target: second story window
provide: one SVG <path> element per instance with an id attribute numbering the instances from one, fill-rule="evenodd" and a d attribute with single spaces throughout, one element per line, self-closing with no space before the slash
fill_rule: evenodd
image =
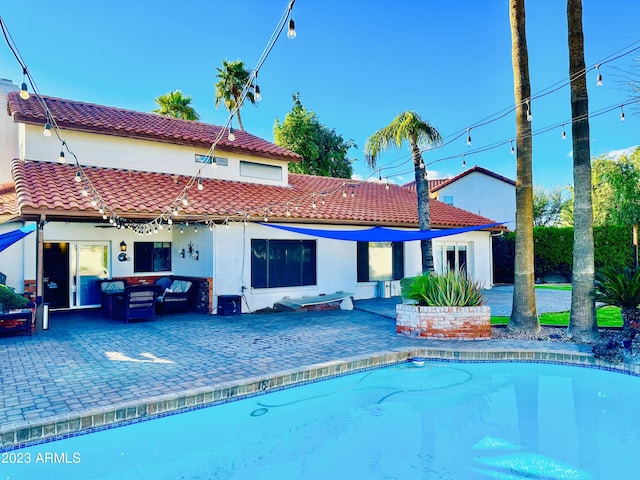
<path id="1" fill-rule="evenodd" d="M 228 166 L 228 159 L 223 157 L 212 157 L 212 156 L 196 154 L 195 157 L 195 161 L 199 163 L 214 164 L 218 166 Z"/>

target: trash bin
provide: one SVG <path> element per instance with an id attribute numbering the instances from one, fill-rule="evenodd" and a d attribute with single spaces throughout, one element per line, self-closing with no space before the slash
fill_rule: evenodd
<path id="1" fill-rule="evenodd" d="M 226 316 L 241 315 L 241 295 L 218 295 L 217 310 L 217 314 L 222 316 Z"/>
<path id="2" fill-rule="evenodd" d="M 390 298 L 391 296 L 391 281 L 389 280 L 387 281 L 379 281 L 378 284 L 378 288 L 377 297 L 380 298 Z"/>

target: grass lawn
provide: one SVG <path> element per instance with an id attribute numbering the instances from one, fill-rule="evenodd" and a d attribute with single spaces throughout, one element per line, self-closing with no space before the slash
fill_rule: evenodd
<path id="1" fill-rule="evenodd" d="M 536 285 L 535 288 L 537 289 L 558 290 L 570 291 L 572 288 L 571 284 L 546 284 L 542 285 Z"/>
<path id="2" fill-rule="evenodd" d="M 622 327 L 622 322 L 620 308 L 607 306 L 596 309 L 597 323 L 599 327 Z M 567 326 L 569 321 L 569 312 L 547 313 L 540 314 L 540 324 L 550 326 Z M 510 317 L 497 317 L 491 317 L 491 325 L 507 325 Z"/>

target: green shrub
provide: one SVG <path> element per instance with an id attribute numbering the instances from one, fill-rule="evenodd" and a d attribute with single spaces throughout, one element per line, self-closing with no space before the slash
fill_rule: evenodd
<path id="1" fill-rule="evenodd" d="M 573 253 L 573 238 L 574 232 L 572 227 L 535 227 L 534 232 L 534 266 L 536 278 L 541 278 L 551 273 L 559 273 L 570 279 L 572 275 Z M 594 228 L 594 261 L 596 269 L 606 266 L 622 267 L 633 265 L 632 231 L 631 226 L 602 226 Z M 515 232 L 510 232 L 493 239 L 494 281 L 500 283 L 512 283 L 515 252 Z"/>
<path id="2" fill-rule="evenodd" d="M 0 284 L 0 302 L 4 309 L 18 309 L 27 307 L 31 302 L 26 298 L 13 292 L 10 288 L 5 285 Z"/>
<path id="3" fill-rule="evenodd" d="M 628 330 L 632 321 L 637 322 L 640 318 L 640 311 L 637 309 L 640 304 L 640 267 L 606 267 L 597 271 L 595 279 L 596 300 L 607 305 L 621 307 L 623 323 L 623 329 Z"/>
<path id="4" fill-rule="evenodd" d="M 481 292 L 482 284 L 471 279 L 466 274 L 455 271 L 450 271 L 445 274 L 438 275 L 431 273 L 409 278 L 401 282 L 402 294 L 404 298 L 416 301 L 419 305 L 428 306 L 479 306 L 485 302 Z"/>

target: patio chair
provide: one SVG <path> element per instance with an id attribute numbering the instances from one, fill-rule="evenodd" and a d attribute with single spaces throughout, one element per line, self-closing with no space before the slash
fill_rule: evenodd
<path id="1" fill-rule="evenodd" d="M 112 319 L 113 313 L 113 303 L 116 296 L 123 293 L 127 284 L 126 280 L 105 279 L 99 281 L 100 292 L 101 296 L 101 309 L 104 315 L 105 315 Z"/>
<path id="2" fill-rule="evenodd" d="M 158 310 L 160 314 L 163 314 L 171 312 L 186 311 L 190 310 L 191 306 L 190 300 L 193 289 L 194 282 L 190 280 L 174 278 L 170 286 L 163 291 L 158 298 Z"/>
<path id="3" fill-rule="evenodd" d="M 138 285 L 125 287 L 124 292 L 120 295 L 115 295 L 113 306 L 113 313 L 114 317 L 124 319 L 128 324 L 131 319 L 147 319 L 155 320 L 155 313 L 157 294 L 157 288 L 153 285 Z"/>

